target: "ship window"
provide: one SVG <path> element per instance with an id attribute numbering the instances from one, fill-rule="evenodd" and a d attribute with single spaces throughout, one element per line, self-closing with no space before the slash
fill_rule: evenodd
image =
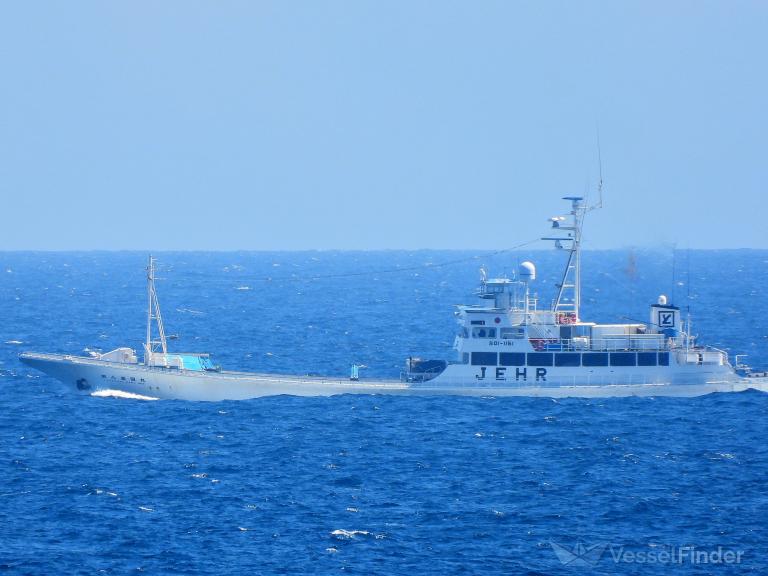
<path id="1" fill-rule="evenodd" d="M 580 366 L 581 362 L 581 355 L 578 353 L 556 353 L 555 356 L 555 366 L 564 367 L 576 367 Z"/>
<path id="2" fill-rule="evenodd" d="M 513 327 L 509 328 L 500 328 L 500 337 L 503 339 L 519 339 L 524 337 L 524 329 L 521 327 Z"/>
<path id="3" fill-rule="evenodd" d="M 502 366 L 525 366 L 525 353 L 500 353 L 499 364 Z"/>
<path id="4" fill-rule="evenodd" d="M 483 320 L 472 320 L 471 323 L 473 325 L 485 325 L 485 321 Z"/>
<path id="5" fill-rule="evenodd" d="M 493 352 L 471 352 L 471 364 L 476 365 L 495 366 L 497 363 L 497 353 Z"/>
<path id="6" fill-rule="evenodd" d="M 101 375 L 102 378 L 106 378 L 106 375 L 104 374 Z"/>
<path id="7" fill-rule="evenodd" d="M 528 366 L 553 366 L 553 353 L 528 353 L 527 358 L 527 362 Z"/>
<path id="8" fill-rule="evenodd" d="M 572 327 L 570 326 L 560 326 L 560 339 L 563 340 L 568 340 L 572 338 Z"/>
<path id="9" fill-rule="evenodd" d="M 608 366 L 608 353 L 582 353 L 582 365 L 586 367 L 601 367 Z"/>
<path id="10" fill-rule="evenodd" d="M 632 352 L 615 352 L 610 355 L 611 362 L 611 366 L 636 366 L 636 354 Z"/>
<path id="11" fill-rule="evenodd" d="M 496 338 L 496 328 L 490 327 L 474 327 L 473 330 L 473 338 Z"/>
<path id="12" fill-rule="evenodd" d="M 663 366 L 669 366 L 669 353 L 667 352 L 659 352 L 658 355 L 658 365 Z"/>
<path id="13" fill-rule="evenodd" d="M 654 352 L 639 352 L 637 356 L 637 362 L 638 366 L 656 366 L 657 362 L 657 354 Z"/>
<path id="14" fill-rule="evenodd" d="M 462 353 L 462 364 L 469 364 L 470 358 L 470 357 L 469 353 Z"/>

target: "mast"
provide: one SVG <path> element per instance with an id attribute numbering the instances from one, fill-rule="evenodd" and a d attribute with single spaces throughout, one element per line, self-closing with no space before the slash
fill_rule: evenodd
<path id="1" fill-rule="evenodd" d="M 562 198 L 571 202 L 570 218 L 559 216 L 550 218 L 553 231 L 564 233 L 564 235 L 543 238 L 543 240 L 554 241 L 556 249 L 568 250 L 568 259 L 558 289 L 558 293 L 552 309 L 556 313 L 565 313 L 577 322 L 580 318 L 581 284 L 581 274 L 580 267 L 582 227 L 584 218 L 588 209 L 583 197 L 570 196 Z"/>
<path id="2" fill-rule="evenodd" d="M 162 351 L 163 355 L 167 354 L 167 345 L 159 303 L 155 287 L 155 260 L 150 254 L 147 270 L 147 291 L 148 299 L 147 320 L 145 350 L 145 365 L 152 365 L 152 357 L 155 352 Z M 158 331 L 158 339 L 152 340 L 152 321 L 156 320 Z"/>

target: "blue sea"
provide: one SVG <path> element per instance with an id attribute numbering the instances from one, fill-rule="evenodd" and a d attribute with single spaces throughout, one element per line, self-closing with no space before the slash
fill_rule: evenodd
<path id="1" fill-rule="evenodd" d="M 754 392 L 688 398 L 568 399 L 348 396 L 325 398 L 272 397 L 239 402 L 193 403 L 80 395 L 17 362 L 24 350 L 75 353 L 127 345 L 140 350 L 146 327 L 145 253 L 0 253 L 0 479 L 0 572 L 11 574 L 658 574 L 768 574 L 768 395 Z M 492 276 L 512 273 L 523 259 L 534 259 L 540 272 L 535 284 L 541 306 L 549 306 L 563 261 L 556 252 L 393 251 L 389 252 L 159 252 L 158 293 L 173 350 L 208 352 L 226 369 L 346 376 L 352 363 L 365 365 L 362 376 L 397 378 L 407 357 L 450 358 L 455 329 L 454 304 L 473 303 L 481 264 Z M 622 250 L 584 252 L 584 319 L 606 322 L 648 321 L 648 307 L 662 292 L 687 312 L 701 341 L 743 355 L 756 367 L 768 367 L 768 251 L 666 251 Z"/>

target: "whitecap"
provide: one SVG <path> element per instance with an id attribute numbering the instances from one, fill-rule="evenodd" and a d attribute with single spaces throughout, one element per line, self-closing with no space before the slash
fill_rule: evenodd
<path id="1" fill-rule="evenodd" d="M 182 313 L 187 313 L 193 315 L 205 315 L 205 312 L 200 311 L 192 309 L 184 308 L 177 308 L 176 311 Z"/>
<path id="2" fill-rule="evenodd" d="M 139 510 L 146 512 L 150 512 L 154 511 L 153 508 L 144 506 L 139 506 Z"/>
<path id="3" fill-rule="evenodd" d="M 19 345 L 23 344 L 23 342 L 18 340 L 8 340 L 10 341 L 6 341 L 5 344 Z"/>
<path id="4" fill-rule="evenodd" d="M 363 530 L 352 530 L 338 529 L 331 532 L 330 535 L 338 539 L 344 540 L 348 539 L 352 539 L 359 535 L 365 536 L 369 536 L 370 532 Z"/>
<path id="5" fill-rule="evenodd" d="M 253 289 L 249 286 L 245 286 L 245 285 L 243 286 L 239 286 L 235 288 L 236 290 L 241 291 L 248 291 Z"/>
<path id="6" fill-rule="evenodd" d="M 130 399 L 139 400 L 158 400 L 158 398 L 118 390 L 108 389 L 98 390 L 91 393 L 91 396 L 96 397 L 109 397 Z"/>

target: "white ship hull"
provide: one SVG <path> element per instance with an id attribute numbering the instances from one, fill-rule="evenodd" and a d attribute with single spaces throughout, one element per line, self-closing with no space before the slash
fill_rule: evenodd
<path id="1" fill-rule="evenodd" d="M 480 382 L 447 374 L 426 382 L 403 382 L 396 380 L 360 380 L 257 374 L 233 372 L 205 372 L 147 367 L 142 364 L 123 364 L 67 355 L 26 353 L 20 356 L 24 363 L 84 393 L 91 393 L 110 390 L 152 398 L 203 401 L 239 400 L 278 395 L 313 396 L 329 396 L 341 394 L 380 394 L 559 397 L 696 396 L 717 392 L 737 392 L 753 389 L 768 392 L 768 377 L 742 378 L 731 372 L 696 376 L 684 374 L 665 382 L 659 370 L 652 375 L 633 374 L 593 375 L 589 378 L 552 375 L 546 382 Z"/>

